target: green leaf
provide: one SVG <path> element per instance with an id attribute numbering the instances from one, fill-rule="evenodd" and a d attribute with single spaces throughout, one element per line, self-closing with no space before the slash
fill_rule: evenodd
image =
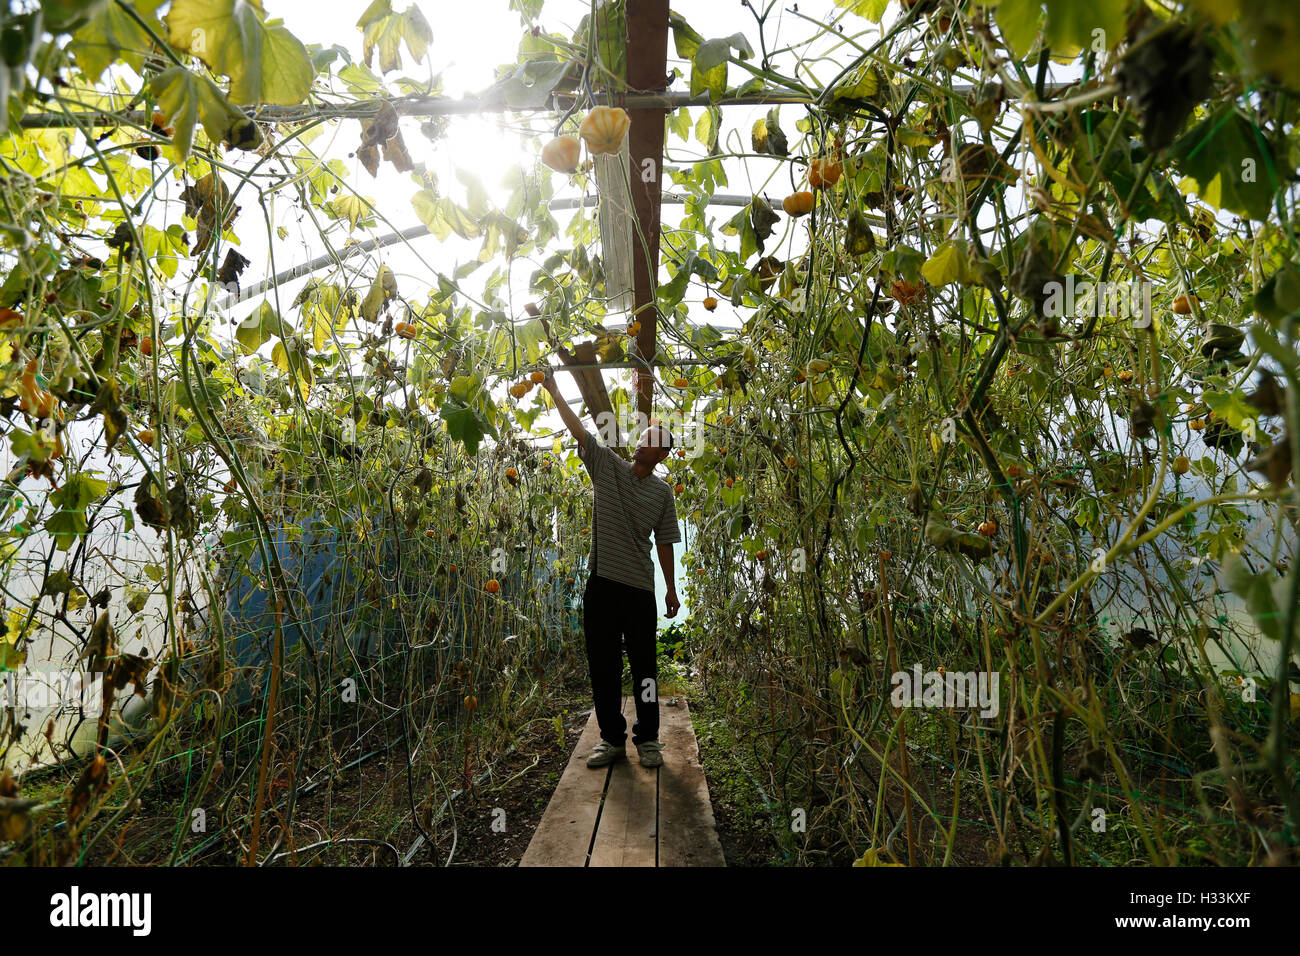
<path id="1" fill-rule="evenodd" d="M 1218 418 L 1223 419 L 1232 428 L 1240 431 L 1247 420 L 1255 421 L 1259 411 L 1248 404 L 1240 390 L 1236 390 L 1231 393 L 1207 391 L 1203 394 L 1203 398 Z"/>
<path id="2" fill-rule="evenodd" d="M 721 120 L 721 110 L 716 107 L 711 106 L 702 110 L 695 128 L 695 136 L 711 155 L 716 148 L 720 132 Z"/>
<path id="3" fill-rule="evenodd" d="M 701 71 L 707 72 L 728 62 L 731 49 L 736 48 L 739 59 L 747 59 L 753 56 L 753 51 L 746 38 L 741 32 L 728 37 L 709 39 L 699 44 L 692 61 Z"/>
<path id="4" fill-rule="evenodd" d="M 914 284 L 920 278 L 922 266 L 926 263 L 923 254 L 907 246 L 899 244 L 889 251 L 882 257 L 881 268 L 885 271 Z"/>
<path id="5" fill-rule="evenodd" d="M 693 60 L 700 45 L 703 41 L 702 36 L 693 29 L 679 14 L 670 11 L 669 20 L 673 33 L 675 50 L 678 57 L 685 60 Z"/>
<path id="6" fill-rule="evenodd" d="M 1230 589 L 1245 601 L 1246 607 L 1264 635 L 1278 641 L 1282 636 L 1282 619 L 1278 602 L 1273 589 L 1273 580 L 1278 576 L 1267 573 L 1251 573 L 1245 562 L 1239 554 L 1234 554 L 1224 566 L 1224 578 Z M 1285 586 L 1287 582 L 1284 576 L 1278 581 Z"/>
<path id="7" fill-rule="evenodd" d="M 440 414 L 446 423 L 449 436 L 454 440 L 462 442 L 470 455 L 475 455 L 485 432 L 485 424 L 473 409 L 458 402 L 445 402 L 440 409 Z"/>
<path id="8" fill-rule="evenodd" d="M 921 274 L 931 285 L 939 287 L 956 282 L 967 284 L 979 283 L 979 275 L 974 271 L 964 240 L 949 240 L 942 244 L 921 268 Z"/>
<path id="9" fill-rule="evenodd" d="M 359 310 L 362 317 L 368 321 L 372 322 L 376 321 L 379 313 L 398 293 L 396 277 L 392 270 L 386 266 L 380 266 L 378 273 L 361 305 Z"/>
<path id="10" fill-rule="evenodd" d="M 481 225 L 463 209 L 446 197 L 438 198 L 430 189 L 419 190 L 411 200 L 417 215 L 436 237 L 445 241 L 453 232 L 465 239 L 474 238 L 481 234 Z"/>
<path id="11" fill-rule="evenodd" d="M 498 84 L 507 106 L 518 109 L 535 109 L 546 105 L 554 88 L 565 76 L 569 66 L 568 61 L 548 61 L 535 59 L 530 60 Z"/>
<path id="12" fill-rule="evenodd" d="M 1093 48 L 1099 39 L 1106 49 L 1111 49 L 1124 38 L 1128 0 L 1046 0 L 1047 9 L 1046 38 L 1054 53 L 1083 48 Z"/>
<path id="13" fill-rule="evenodd" d="M 283 336 L 287 334 L 278 314 L 268 302 L 262 302 L 254 313 L 244 320 L 236 329 L 235 337 L 247 354 L 253 353 L 263 344 L 274 336 Z"/>
<path id="14" fill-rule="evenodd" d="M 117 3 L 110 2 L 97 11 L 89 22 L 74 33 L 69 48 L 86 78 L 92 82 L 97 81 L 108 66 L 119 59 L 134 69 L 137 74 L 142 74 L 145 57 L 153 42 L 146 31 Z M 154 18 L 157 9 L 164 0 L 133 0 L 128 6 L 132 7 L 144 21 L 157 28 L 161 27 Z"/>
<path id="15" fill-rule="evenodd" d="M 741 240 L 740 259 L 742 263 L 748 260 L 759 248 L 758 240 L 751 219 L 751 206 L 746 206 L 735 216 L 720 228 L 723 235 L 739 235 Z"/>
<path id="16" fill-rule="evenodd" d="M 667 128 L 678 136 L 681 140 L 688 140 L 690 135 L 691 129 L 689 110 L 683 106 L 667 120 Z"/>
<path id="17" fill-rule="evenodd" d="M 1237 113 L 1233 103 L 1227 103 L 1178 139 L 1169 149 L 1186 177 L 1180 184 L 1181 190 L 1194 192 L 1209 204 L 1257 220 L 1265 220 L 1270 215 L 1277 186 L 1276 161 L 1259 131 L 1246 119 Z"/>
<path id="18" fill-rule="evenodd" d="M 49 495 L 50 501 L 58 510 L 48 518 L 44 529 L 55 537 L 58 550 L 67 551 L 80 535 L 84 535 L 87 530 L 86 510 L 89 504 L 103 497 L 108 489 L 108 483 L 84 473 L 76 473 L 69 477 L 63 486 Z"/>
<path id="19" fill-rule="evenodd" d="M 690 94 L 695 96 L 708 91 L 711 101 L 715 102 L 720 99 L 725 91 L 727 76 L 727 63 L 725 61 L 710 70 L 701 70 L 697 64 L 693 63 L 690 76 Z"/>
<path id="20" fill-rule="evenodd" d="M 626 81 L 626 43 L 627 31 L 624 0 L 603 0 L 595 6 L 595 30 L 594 47 L 596 59 L 594 76 L 606 71 L 619 81 Z M 587 14 L 580 21 L 574 39 L 576 47 L 585 51 L 588 45 L 591 14 Z"/>
<path id="21" fill-rule="evenodd" d="M 230 98 L 241 104 L 297 105 L 305 100 L 310 90 L 315 71 L 305 46 L 278 21 L 266 21 L 260 3 L 255 0 L 174 0 L 166 17 L 170 43 L 176 48 L 197 56 L 214 71 L 231 77 Z"/>
<path id="22" fill-rule="evenodd" d="M 374 0 L 356 23 L 363 31 L 363 56 L 367 67 L 371 64 L 375 50 L 379 50 L 379 64 L 381 72 L 385 74 L 402 66 L 400 47 L 403 41 L 416 63 L 423 59 L 432 40 L 431 28 L 418 6 L 414 3 L 401 14 L 394 13 L 390 0 Z"/>
<path id="23" fill-rule="evenodd" d="M 1040 0 L 1002 0 L 996 7 L 995 18 L 1009 49 L 1018 57 L 1023 58 L 1029 53 L 1037 36 L 1042 7 Z"/>
<path id="24" fill-rule="evenodd" d="M 230 103 L 212 80 L 180 66 L 173 66 L 159 74 L 150 82 L 150 91 L 174 130 L 173 143 L 179 161 L 188 158 L 191 153 L 195 126 L 201 123 L 210 141 L 215 144 L 222 142 L 238 142 L 237 131 L 243 123 L 251 123 L 250 118 Z"/>

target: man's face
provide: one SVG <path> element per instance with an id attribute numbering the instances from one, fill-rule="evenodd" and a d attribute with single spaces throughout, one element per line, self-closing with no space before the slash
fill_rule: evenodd
<path id="1" fill-rule="evenodd" d="M 656 465 L 668 457 L 667 436 L 660 427 L 650 427 L 643 434 L 633 456 L 634 460 L 649 466 Z"/>

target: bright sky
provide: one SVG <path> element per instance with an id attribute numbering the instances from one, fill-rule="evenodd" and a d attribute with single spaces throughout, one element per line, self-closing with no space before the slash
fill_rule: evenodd
<path id="1" fill-rule="evenodd" d="M 514 62 L 524 25 L 505 0 L 483 0 L 469 5 L 423 0 L 421 6 L 435 33 L 426 65 L 415 67 L 404 49 L 405 69 L 388 75 L 390 81 L 402 75 L 423 79 L 429 69 L 441 75 L 447 96 L 473 95 L 493 84 L 496 67 Z M 413 159 L 437 173 L 440 189 L 454 199 L 463 198 L 463 188 L 456 178 L 457 167 L 475 173 L 495 200 L 506 196 L 498 186 L 513 167 L 533 169 L 542 138 L 526 131 L 529 121 L 540 131 L 555 120 L 541 112 L 531 119 L 510 114 L 452 117 L 446 138 L 432 144 L 419 133 L 417 119 L 403 120 L 404 136 Z M 374 178 L 348 155 L 356 146 L 360 124 L 348 122 L 310 144 L 313 149 L 345 160 L 352 171 L 349 183 L 361 196 L 371 199 L 397 229 L 420 224 L 410 203 L 417 184 L 385 163 Z M 281 18 L 303 42 L 346 46 L 359 61 L 362 36 L 355 23 L 368 0 L 322 3 L 299 0 L 268 0 L 268 14 Z M 479 242 L 453 239 L 441 244 L 432 237 L 413 242 L 415 251 L 394 246 L 379 255 L 383 262 L 412 278 L 401 290 L 410 297 L 416 285 L 430 278 L 420 258 L 446 274 L 477 254 Z M 742 6 L 713 0 L 685 0 L 674 7 L 705 37 L 726 36 L 743 30 L 757 50 L 757 32 L 752 18 Z M 866 27 L 866 22 L 837 10 L 831 0 L 805 0 L 802 13 L 814 23 L 775 8 L 768 26 L 769 43 L 806 39 L 834 15 L 845 16 L 851 31 Z M 290 233 L 277 252 L 277 271 L 322 252 L 311 225 L 298 226 L 297 216 L 284 207 L 281 222 Z M 772 161 L 727 162 L 729 182 L 719 193 L 744 194 L 764 188 L 767 178 L 783 166 Z M 540 22 L 549 31 L 571 36 L 589 5 L 581 0 L 547 0 Z M 263 238 L 257 230 L 237 227 L 246 253 L 255 263 L 244 275 L 245 286 L 268 274 Z M 734 108 L 726 110 L 725 128 L 742 137 L 736 148 L 747 151 L 749 126 L 764 109 Z M 669 137 L 669 159 L 703 155 L 702 146 Z M 725 303 L 711 319 L 720 325 L 738 325 Z M 664 223 L 674 225 L 680 220 L 682 206 L 665 206 Z M 551 178 L 559 195 L 575 195 L 558 173 Z M 734 216 L 736 209 L 719 205 L 712 210 L 721 222 Z M 785 182 L 772 182 L 769 187 L 778 202 L 789 189 Z M 788 107 L 787 131 L 793 139 L 793 121 L 800 113 Z M 744 78 L 733 66 L 729 82 L 742 83 Z M 558 210 L 555 217 L 564 225 L 571 214 Z M 516 270 L 525 283 L 533 266 Z M 382 222 L 374 234 L 391 231 Z M 471 278 L 486 278 L 488 267 Z M 298 284 L 286 287 L 291 298 Z M 675 55 L 669 38 L 670 65 Z M 515 290 L 526 296 L 522 283 Z M 520 311 L 525 298 L 514 304 Z"/>

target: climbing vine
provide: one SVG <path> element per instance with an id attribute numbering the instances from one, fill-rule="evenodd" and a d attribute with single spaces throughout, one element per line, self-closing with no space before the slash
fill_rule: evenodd
<path id="1" fill-rule="evenodd" d="M 0 492 L 3 597 L 0 669 L 28 698 L 0 709 L 0 854 L 20 863 L 454 860 L 457 797 L 496 782 L 495 764 L 522 727 L 557 719 L 554 697 L 575 674 L 589 504 L 580 461 L 557 436 L 540 373 L 566 365 L 589 413 L 625 414 L 652 379 L 655 414 L 685 431 L 667 472 L 686 526 L 689 617 L 672 644 L 700 694 L 721 703 L 768 812 L 773 852 L 796 863 L 1294 863 L 1300 814 L 1296 693 L 1300 262 L 1295 226 L 1299 16 L 1283 2 L 836 0 L 821 11 L 746 0 L 729 35 L 707 38 L 689 1 L 672 11 L 662 167 L 630 170 L 618 160 L 641 91 L 628 88 L 625 1 L 593 0 L 571 30 L 547 3 L 511 2 L 522 26 L 518 55 L 472 103 L 445 98 L 421 9 L 378 0 L 361 11 L 352 44 L 305 45 L 258 0 L 58 0 L 3 13 L 0 167 L 0 419 L 11 469 Z M 615 239 L 638 255 L 645 224 L 618 218 L 631 182 L 661 172 L 665 191 L 654 352 L 648 355 Z M 494 114 L 521 136 L 521 163 L 499 189 L 464 170 L 452 186 L 416 158 L 454 143 L 458 111 Z M 910 674 L 978 674 L 993 691 L 979 709 L 898 690 Z M 387 203 L 366 196 L 355 171 L 401 183 L 421 228 L 403 233 Z M 342 797 L 343 769 L 383 763 L 375 792 Z M 49 690 L 50 674 L 102 673 L 102 692 Z M 310 264 L 289 255 L 296 235 L 309 237 Z"/>

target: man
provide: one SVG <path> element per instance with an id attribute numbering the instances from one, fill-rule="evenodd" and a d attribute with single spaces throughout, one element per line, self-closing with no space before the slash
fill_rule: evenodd
<path id="1" fill-rule="evenodd" d="M 636 715 L 631 735 L 644 767 L 662 766 L 662 743 L 658 741 L 659 718 L 657 680 L 657 615 L 654 597 L 654 568 L 650 559 L 649 534 L 653 529 L 659 562 L 667 585 L 666 615 L 673 618 L 681 607 L 675 590 L 673 544 L 680 541 L 674 497 L 667 483 L 653 474 L 654 468 L 667 457 L 672 447 L 672 434 L 660 424 L 646 429 L 630 464 L 612 450 L 598 443 L 560 394 L 552 374 L 548 373 L 544 383 L 575 441 L 593 484 L 593 511 L 588 583 L 583 596 L 586 646 L 595 712 L 602 738 L 586 761 L 589 768 L 602 767 L 625 756 L 626 722 L 622 712 L 623 639 L 632 673 Z"/>

